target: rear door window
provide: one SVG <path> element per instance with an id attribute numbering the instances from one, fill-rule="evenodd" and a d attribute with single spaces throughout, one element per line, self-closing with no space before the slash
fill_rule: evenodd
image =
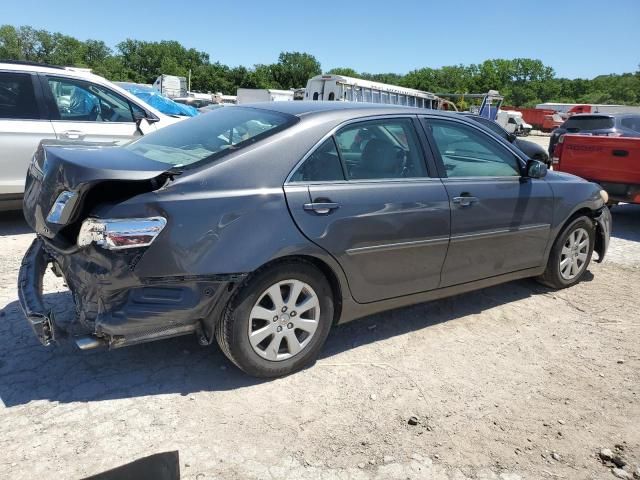
<path id="1" fill-rule="evenodd" d="M 291 182 L 322 182 L 341 181 L 345 179 L 340 159 L 335 144 L 333 137 L 330 137 L 317 148 L 304 162 L 291 177 Z"/>
<path id="2" fill-rule="evenodd" d="M 407 118 L 391 118 L 387 119 L 360 122 L 346 126 L 336 134 L 336 141 L 340 155 L 345 165 L 348 180 L 410 178 L 427 177 L 426 165 L 412 120 Z"/>
<path id="3" fill-rule="evenodd" d="M 614 128 L 614 120 L 612 117 L 602 116 L 575 116 L 568 119 L 563 126 L 568 132 L 573 133 L 586 130 L 599 130 Z"/>
<path id="4" fill-rule="evenodd" d="M 39 111 L 36 99 L 31 75 L 23 73 L 4 72 L 0 72 L 0 118 L 5 119 L 40 119 Z"/>
<path id="5" fill-rule="evenodd" d="M 621 120 L 621 124 L 623 127 L 634 131 L 640 133 L 640 116 L 635 116 L 633 117 L 628 117 L 624 118 Z"/>

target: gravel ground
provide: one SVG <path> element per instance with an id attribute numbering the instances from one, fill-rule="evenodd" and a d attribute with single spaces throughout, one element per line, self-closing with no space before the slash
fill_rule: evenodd
<path id="1" fill-rule="evenodd" d="M 81 353 L 65 341 L 51 350 L 40 346 L 19 311 L 15 286 L 20 259 L 33 237 L 19 217 L 0 218 L 0 365 L 0 479 L 79 479 L 157 452 L 179 450 L 182 478 L 189 479 L 544 479 L 600 479 L 615 478 L 598 457 L 600 447 L 619 452 L 633 470 L 640 464 L 640 313 L 640 205 L 614 207 L 614 234 L 608 258 L 603 264 L 592 264 L 584 282 L 557 293 L 527 279 L 448 299 L 370 317 L 334 329 L 318 363 L 300 373 L 273 381 L 257 381 L 236 370 L 216 348 L 200 348 L 191 336 L 108 352 Z M 72 301 L 58 278 L 46 276 L 47 301 L 65 325 L 73 318 Z M 407 423 L 413 415 L 418 425 Z"/>

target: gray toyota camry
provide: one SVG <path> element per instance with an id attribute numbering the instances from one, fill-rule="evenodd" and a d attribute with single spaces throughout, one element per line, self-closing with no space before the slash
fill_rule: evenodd
<path id="1" fill-rule="evenodd" d="M 552 288 L 566 288 L 581 280 L 595 251 L 602 262 L 609 242 L 611 217 L 605 205 L 607 195 L 597 185 L 567 174 L 552 172 L 488 130 L 463 116 L 436 111 L 370 104 L 283 102 L 219 109 L 149 134 L 123 147 L 40 145 L 29 170 L 24 201 L 25 218 L 38 235 L 24 257 L 19 276 L 19 295 L 22 308 L 38 339 L 46 346 L 56 342 L 56 320 L 43 301 L 42 280 L 46 267 L 63 276 L 73 295 L 79 320 L 89 332 L 75 341 L 83 349 L 121 347 L 194 332 L 202 345 L 217 342 L 230 360 L 250 375 L 269 377 L 293 373 L 317 358 L 332 325 L 381 311 L 444 297 L 525 277 L 535 277 Z"/>

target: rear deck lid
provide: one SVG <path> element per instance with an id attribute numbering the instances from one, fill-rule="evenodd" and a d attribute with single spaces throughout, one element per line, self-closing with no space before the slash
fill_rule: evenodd
<path id="1" fill-rule="evenodd" d="M 52 239 L 62 228 L 78 219 L 90 191 L 98 185 L 110 185 L 105 194 L 105 200 L 132 191 L 148 191 L 152 189 L 148 182 L 160 178 L 171 169 L 171 165 L 149 159 L 122 148 L 91 145 L 65 145 L 43 142 L 39 147 L 28 170 L 23 205 L 24 216 L 28 223 L 36 232 Z M 47 218 L 57 200 L 61 201 L 56 221 Z"/>

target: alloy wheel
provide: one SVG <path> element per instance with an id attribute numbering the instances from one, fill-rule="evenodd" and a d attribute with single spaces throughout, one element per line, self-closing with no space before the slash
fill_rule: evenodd
<path id="1" fill-rule="evenodd" d="M 318 327 L 320 316 L 320 305 L 318 296 L 310 285 L 295 279 L 289 279 L 277 283 L 268 288 L 259 296 L 250 313 L 248 334 L 250 343 L 255 353 L 264 358 L 271 361 L 282 361 L 293 357 L 301 352 L 310 342 Z"/>
<path id="2" fill-rule="evenodd" d="M 589 251 L 590 241 L 588 232 L 583 228 L 578 228 L 569 234 L 563 246 L 561 253 L 559 266 L 560 274 L 564 280 L 572 280 L 580 274 L 586 265 Z"/>

